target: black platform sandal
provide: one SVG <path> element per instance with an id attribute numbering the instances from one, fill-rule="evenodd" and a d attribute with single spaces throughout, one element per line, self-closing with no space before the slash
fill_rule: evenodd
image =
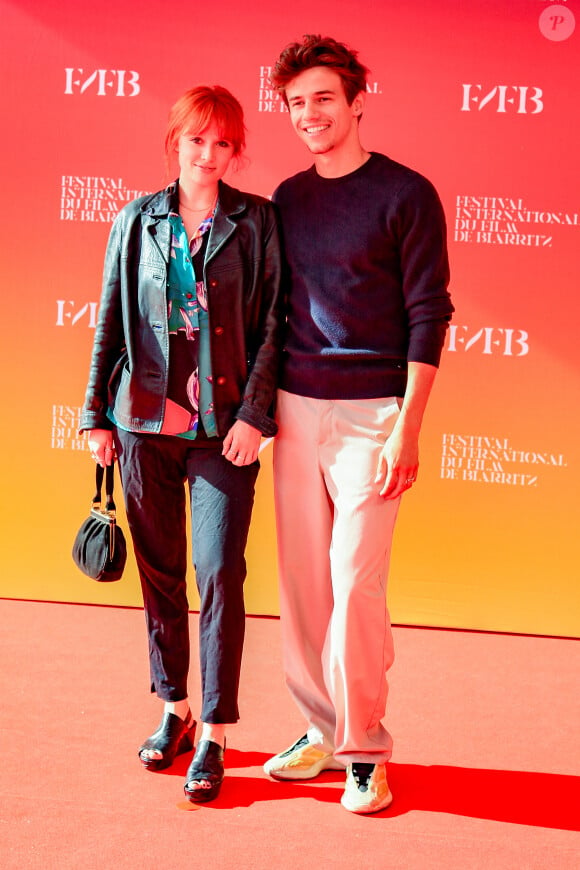
<path id="1" fill-rule="evenodd" d="M 218 796 L 224 777 L 224 765 L 223 761 L 225 749 L 215 742 L 210 740 L 203 740 L 198 743 L 195 755 L 188 769 L 184 789 L 186 797 L 193 802 L 209 802 Z M 211 783 L 209 787 L 190 786 L 190 783 L 204 781 Z"/>
<path id="2" fill-rule="evenodd" d="M 158 729 L 140 746 L 138 751 L 140 760 L 144 767 L 153 771 L 165 769 L 171 765 L 177 755 L 184 753 L 193 749 L 196 723 L 192 718 L 192 714 L 189 710 L 185 720 L 174 714 L 166 712 Z M 162 758 L 149 758 L 141 754 L 146 750 L 155 750 L 162 753 Z"/>

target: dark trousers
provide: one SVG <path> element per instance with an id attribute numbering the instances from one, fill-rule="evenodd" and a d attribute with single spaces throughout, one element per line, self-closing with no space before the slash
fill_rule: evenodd
<path id="1" fill-rule="evenodd" d="M 243 585 L 246 575 L 245 552 L 259 462 L 241 468 L 234 466 L 221 455 L 221 447 L 192 447 L 190 442 L 178 437 L 136 434 L 117 429 L 115 440 L 128 520 L 141 582 L 149 643 L 151 689 L 164 701 L 177 701 L 186 698 L 190 653 L 186 583 L 187 557 L 185 484 L 187 480 L 190 496 L 193 560 L 200 599 L 199 639 L 202 693 L 201 721 L 211 723 L 234 723 L 239 717 L 237 700 L 245 624 Z"/>

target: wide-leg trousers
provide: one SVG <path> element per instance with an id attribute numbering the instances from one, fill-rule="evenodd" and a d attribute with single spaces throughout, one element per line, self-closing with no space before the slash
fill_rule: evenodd
<path id="1" fill-rule="evenodd" d="M 199 637 L 202 697 L 201 721 L 211 723 L 233 723 L 240 717 L 237 702 L 245 624 L 243 586 L 246 574 L 245 552 L 259 463 L 237 468 L 221 455 L 221 447 L 194 447 L 185 439 L 169 436 L 131 433 L 117 428 L 115 439 L 127 515 L 142 587 L 149 646 L 151 690 L 165 701 L 178 701 L 187 697 L 190 650 L 186 584 L 187 554 L 185 482 L 189 487 L 193 560 L 200 599 Z"/>
<path id="2" fill-rule="evenodd" d="M 321 744 L 344 764 L 358 762 L 381 763 L 391 758 L 392 740 L 382 721 L 385 714 L 388 689 L 387 672 L 393 660 L 393 641 L 386 599 L 387 574 L 393 532 L 400 499 L 384 500 L 375 481 L 379 454 L 398 417 L 400 400 L 393 398 L 335 401 L 313 399 L 279 391 L 277 418 L 280 430 L 274 444 L 274 472 L 279 558 L 281 619 L 286 683 L 307 721 L 310 742 Z"/>

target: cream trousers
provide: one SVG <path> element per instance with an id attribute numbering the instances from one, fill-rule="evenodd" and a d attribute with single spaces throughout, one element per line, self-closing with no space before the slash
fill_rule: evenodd
<path id="1" fill-rule="evenodd" d="M 383 763 L 391 756 L 392 740 L 383 723 L 388 691 L 387 672 L 393 660 L 393 641 L 386 601 L 386 586 L 391 543 L 399 502 L 381 498 L 375 478 L 379 454 L 398 417 L 400 400 L 393 398 L 353 400 L 318 400 L 278 391 L 278 433 L 274 447 L 274 473 L 279 559 L 281 618 L 285 675 L 289 690 L 308 723 L 309 741 L 323 746 L 344 764 L 355 762 Z"/>

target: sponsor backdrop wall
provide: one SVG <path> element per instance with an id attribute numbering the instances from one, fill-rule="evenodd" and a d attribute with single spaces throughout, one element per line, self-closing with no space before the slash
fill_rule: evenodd
<path id="1" fill-rule="evenodd" d="M 363 144 L 419 169 L 437 185 L 448 216 L 453 298 L 457 309 L 423 431 L 420 480 L 402 505 L 392 564 L 389 600 L 393 620 L 399 623 L 578 636 L 580 448 L 579 295 L 580 200 L 578 94 L 580 90 L 580 0 L 557 3 L 541 0 L 416 0 L 361 3 L 357 0 L 297 0 L 282 5 L 259 0 L 197 4 L 184 0 L 101 0 L 97 3 L 0 0 L 2 143 L 2 316 L 1 367 L 2 427 L 0 431 L 2 568 L 1 597 L 127 605 L 141 604 L 133 561 L 119 584 L 100 586 L 79 574 L 70 557 L 72 539 L 89 506 L 93 476 L 85 440 L 76 433 L 98 306 L 103 255 L 111 221 L 124 202 L 165 185 L 162 148 L 168 108 L 185 89 L 198 82 L 225 84 L 238 96 L 247 111 L 248 164 L 229 181 L 269 197 L 280 180 L 311 162 L 291 130 L 287 112 L 268 84 L 269 69 L 282 46 L 308 32 L 325 32 L 354 46 L 371 70 L 367 108 L 362 123 Z M 248 556 L 247 607 L 254 615 L 278 613 L 270 445 L 266 445 Z M 191 582 L 191 607 L 199 602 Z"/>

